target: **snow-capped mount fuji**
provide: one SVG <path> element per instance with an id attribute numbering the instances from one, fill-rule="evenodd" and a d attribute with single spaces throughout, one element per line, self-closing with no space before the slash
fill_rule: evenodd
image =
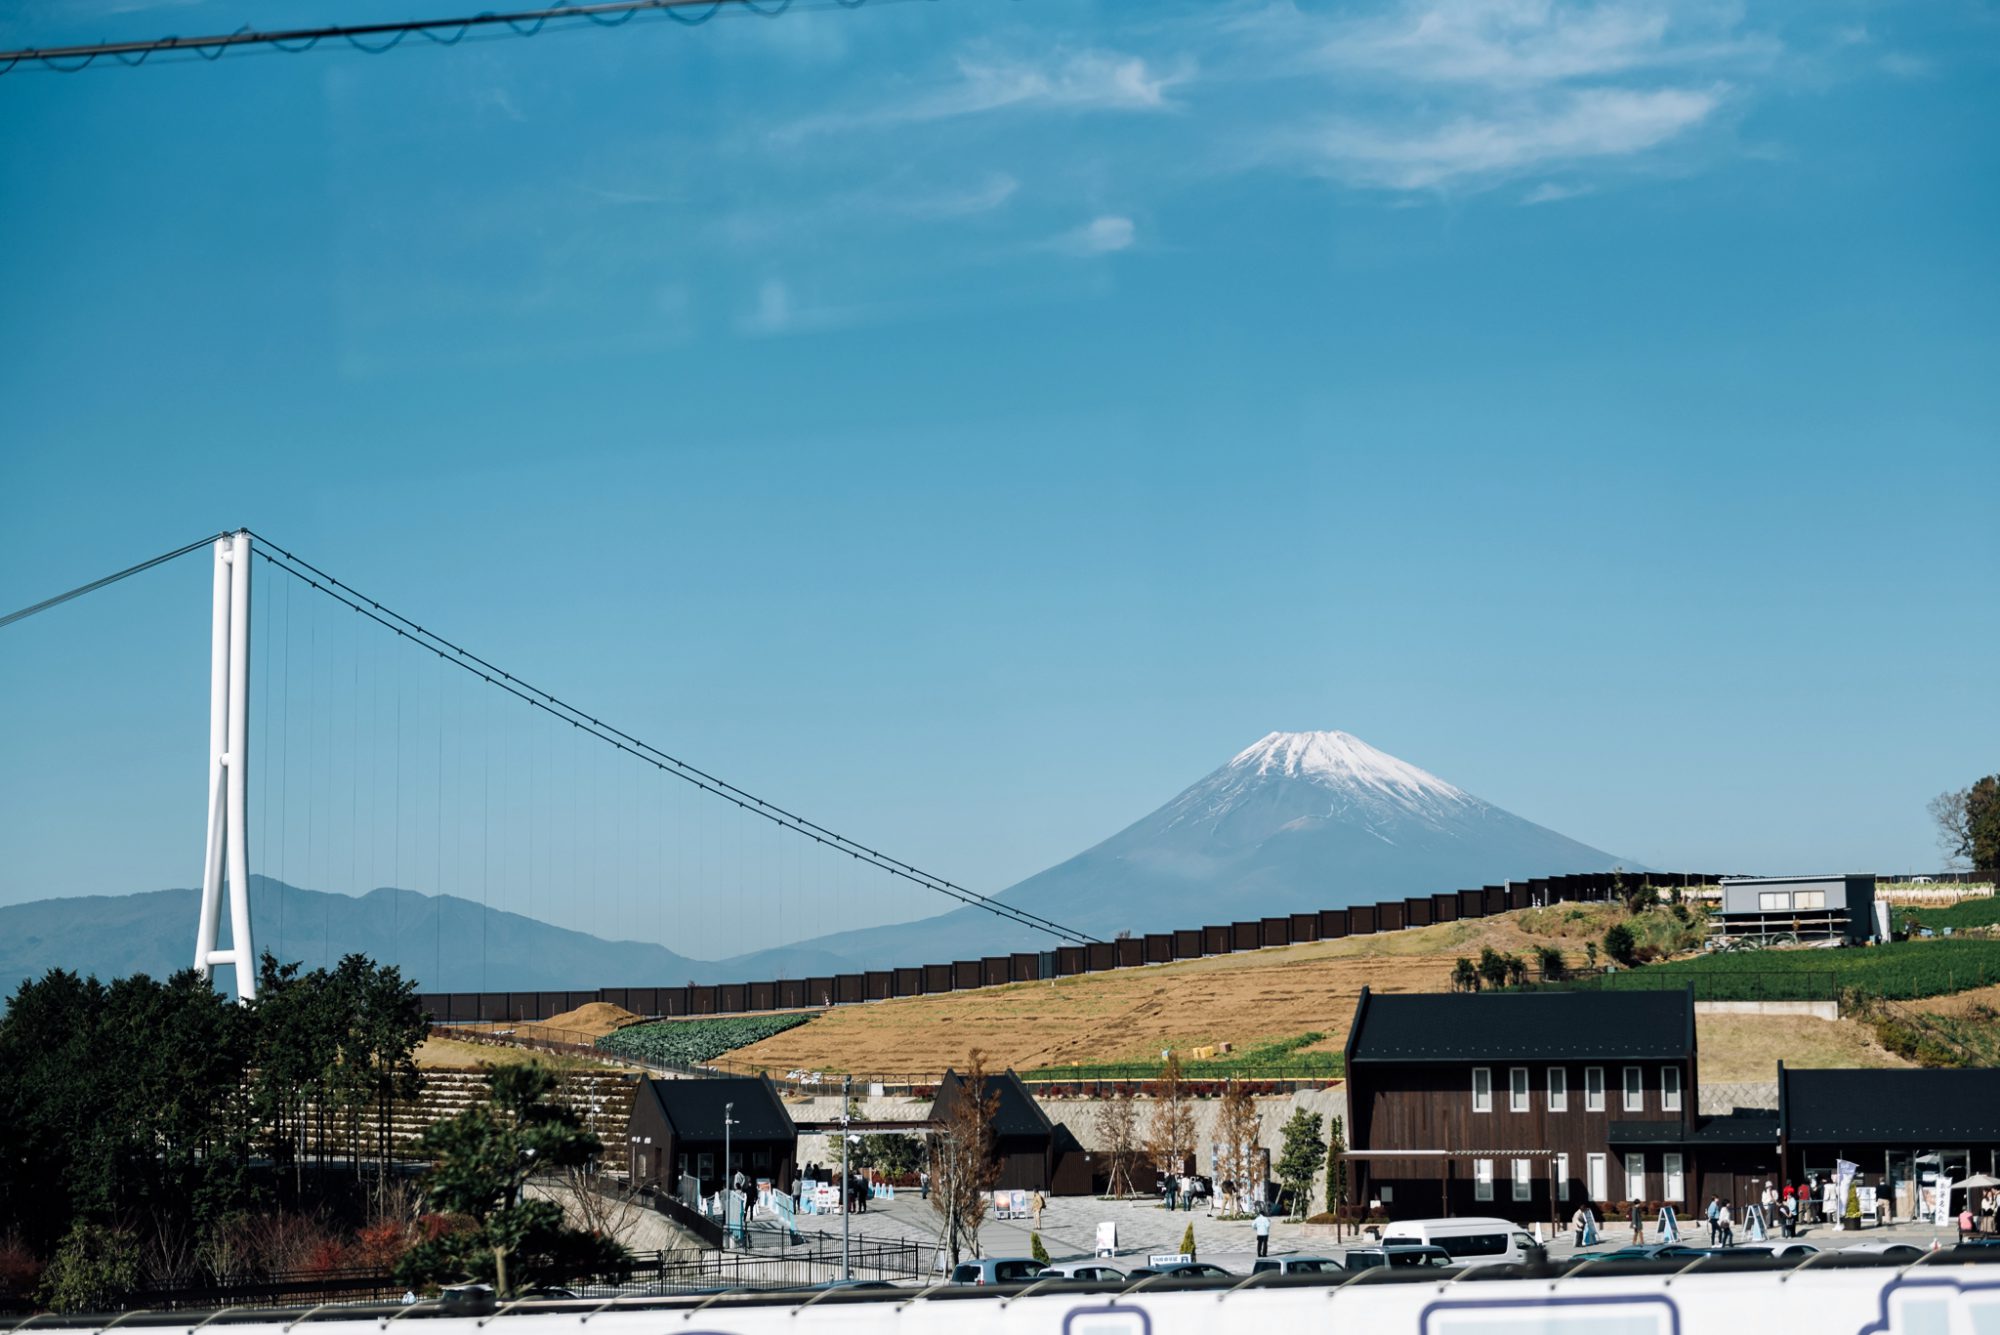
<path id="1" fill-rule="evenodd" d="M 1348 905 L 1533 877 L 1610 870 L 1622 860 L 1519 817 L 1344 732 L 1272 732 L 1144 818 L 1101 843 L 1000 893 L 998 900 L 1102 938 Z M 800 944 L 849 959 L 855 968 L 879 968 L 1050 947 L 1054 940 L 972 908 L 916 922 L 834 935 Z"/>

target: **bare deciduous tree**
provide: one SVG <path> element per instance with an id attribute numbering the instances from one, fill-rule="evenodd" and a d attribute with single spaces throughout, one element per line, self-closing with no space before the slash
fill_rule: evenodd
<path id="1" fill-rule="evenodd" d="M 1969 798 L 1972 791 L 1968 788 L 1941 793 L 1929 801 L 1927 809 L 1938 830 L 1938 845 L 1950 867 L 1966 866 L 1971 858 L 1973 843 L 1969 818 Z"/>
<path id="2" fill-rule="evenodd" d="M 1185 1161 L 1195 1150 L 1194 1120 L 1190 1097 L 1183 1081 L 1178 1054 L 1169 1053 L 1160 1077 L 1153 1089 L 1154 1105 L 1147 1125 L 1146 1152 L 1156 1169 L 1163 1175 L 1176 1175 L 1185 1171 Z"/>
<path id="3" fill-rule="evenodd" d="M 977 1255 L 979 1231 L 985 1217 L 987 1193 L 999 1175 L 993 1152 L 993 1123 L 999 1101 L 997 1093 L 987 1088 L 983 1052 L 973 1048 L 968 1057 L 967 1070 L 956 1078 L 956 1094 L 948 1102 L 944 1123 L 931 1139 L 931 1205 L 943 1221 L 945 1245 L 952 1265 L 956 1266 L 968 1250 Z"/>
<path id="4" fill-rule="evenodd" d="M 1109 1165 L 1108 1193 L 1114 1197 L 1131 1194 L 1133 1190 L 1132 1169 L 1140 1151 L 1140 1139 L 1136 1101 L 1130 1086 L 1120 1085 L 1099 1110 L 1097 1121 L 1099 1140 Z"/>
<path id="5" fill-rule="evenodd" d="M 1252 1173 L 1261 1178 L 1261 1171 L 1253 1166 L 1257 1158 L 1260 1123 L 1256 1107 L 1245 1086 L 1231 1077 L 1217 1109 L 1216 1133 L 1221 1152 L 1220 1168 L 1226 1179 L 1235 1184 L 1234 1199 L 1225 1204 L 1229 1213 L 1243 1213 L 1250 1195 Z"/>

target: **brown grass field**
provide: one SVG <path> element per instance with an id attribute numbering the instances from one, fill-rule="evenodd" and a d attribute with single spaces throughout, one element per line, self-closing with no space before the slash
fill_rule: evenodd
<path id="1" fill-rule="evenodd" d="M 1312 1049 L 1339 1050 L 1363 984 L 1379 992 L 1444 990 L 1459 956 L 1477 957 L 1483 946 L 1526 955 L 1539 945 L 1559 944 L 1576 965 L 1584 962 L 1583 946 L 1626 915 L 1613 905 L 1567 905 L 1404 931 L 996 988 L 830 1009 L 813 1022 L 730 1054 L 775 1069 L 831 1069 L 865 1074 L 932 1073 L 963 1064 L 970 1049 L 981 1048 L 990 1066 L 1027 1069 L 1071 1062 L 1149 1061 L 1167 1047 L 1182 1051 L 1227 1040 L 1239 1049 L 1314 1032 L 1326 1035 Z M 1803 1016 L 1703 1016 L 1699 1036 L 1704 1081 L 1773 1080 L 1778 1056 L 1795 1065 L 1883 1067 L 1906 1064 L 1878 1047 L 1862 1025 Z"/>

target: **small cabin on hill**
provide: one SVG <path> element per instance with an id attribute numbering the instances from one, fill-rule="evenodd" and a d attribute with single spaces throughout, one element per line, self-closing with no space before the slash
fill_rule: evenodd
<path id="1" fill-rule="evenodd" d="M 1760 878 L 1727 878 L 1721 881 L 1721 901 L 1715 919 L 1715 930 L 1724 937 L 1788 937 L 1803 941 L 1836 939 L 1853 945 L 1877 938 L 1875 917 L 1876 877 L 1870 874 Z"/>
<path id="2" fill-rule="evenodd" d="M 629 1123 L 629 1163 L 634 1184 L 651 1184 L 674 1194 L 683 1176 L 695 1178 L 703 1195 L 717 1191 L 739 1171 L 749 1180 L 767 1179 L 787 1191 L 796 1174 L 797 1128 L 768 1076 L 683 1079 L 644 1078 L 640 1081 Z"/>

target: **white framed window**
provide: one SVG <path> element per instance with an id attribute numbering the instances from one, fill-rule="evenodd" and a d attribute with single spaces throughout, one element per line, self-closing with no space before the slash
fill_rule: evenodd
<path id="1" fill-rule="evenodd" d="M 1474 1197 L 1476 1201 L 1489 1202 L 1493 1200 L 1493 1161 L 1489 1159 L 1475 1159 L 1474 1164 Z"/>
<path id="2" fill-rule="evenodd" d="M 1589 1199 L 1594 1202 L 1603 1202 L 1608 1200 L 1608 1166 L 1606 1154 L 1600 1153 L 1592 1153 L 1587 1156 L 1587 1189 Z"/>
<path id="3" fill-rule="evenodd" d="M 1640 1153 L 1628 1153 L 1624 1159 L 1625 1175 L 1625 1192 L 1628 1200 L 1639 1201 L 1646 1199 L 1646 1180 L 1644 1155 Z"/>
<path id="4" fill-rule="evenodd" d="M 1512 1199 L 1517 1202 L 1531 1201 L 1531 1162 L 1526 1159 L 1514 1159 L 1512 1163 Z"/>
<path id="5" fill-rule="evenodd" d="M 1664 1111 L 1677 1112 L 1681 1110 L 1681 1072 L 1677 1066 L 1666 1066 L 1661 1069 L 1661 1106 Z"/>
<path id="6" fill-rule="evenodd" d="M 1819 910 L 1825 908 L 1825 891 L 1797 891 L 1794 897 L 1794 908 L 1801 910 Z"/>
<path id="7" fill-rule="evenodd" d="M 1663 1198 L 1668 1201 L 1678 1202 L 1684 1200 L 1683 1156 L 1678 1153 L 1662 1153 Z"/>
<path id="8" fill-rule="evenodd" d="M 1565 1153 L 1558 1153 L 1554 1160 L 1554 1190 L 1558 1201 L 1567 1201 L 1571 1198 L 1570 1165 L 1569 1156 Z"/>
<path id="9" fill-rule="evenodd" d="M 1530 1111 L 1530 1075 L 1529 1068 L 1523 1067 L 1510 1068 L 1510 1111 L 1518 1113 Z"/>
<path id="10" fill-rule="evenodd" d="M 1472 1108 L 1475 1113 L 1489 1113 L 1492 1109 L 1492 1093 L 1491 1068 L 1475 1067 L 1472 1071 Z"/>
<path id="11" fill-rule="evenodd" d="M 1645 1108 L 1642 1067 L 1628 1066 L 1623 1069 L 1623 1110 L 1627 1112 L 1643 1112 Z"/>
<path id="12" fill-rule="evenodd" d="M 1547 1072 L 1547 1094 L 1549 1111 L 1567 1111 L 1567 1072 L 1565 1067 L 1550 1067 Z"/>
<path id="13" fill-rule="evenodd" d="M 1604 1067 L 1585 1067 L 1584 1082 L 1585 1110 L 1592 1112 L 1601 1112 L 1605 1110 L 1605 1078 Z M 1602 1199 L 1601 1195 L 1593 1199 Z"/>
<path id="14" fill-rule="evenodd" d="M 1792 905 L 1791 894 L 1787 892 L 1759 892 L 1759 905 L 1760 911 L 1779 911 L 1789 909 Z"/>

